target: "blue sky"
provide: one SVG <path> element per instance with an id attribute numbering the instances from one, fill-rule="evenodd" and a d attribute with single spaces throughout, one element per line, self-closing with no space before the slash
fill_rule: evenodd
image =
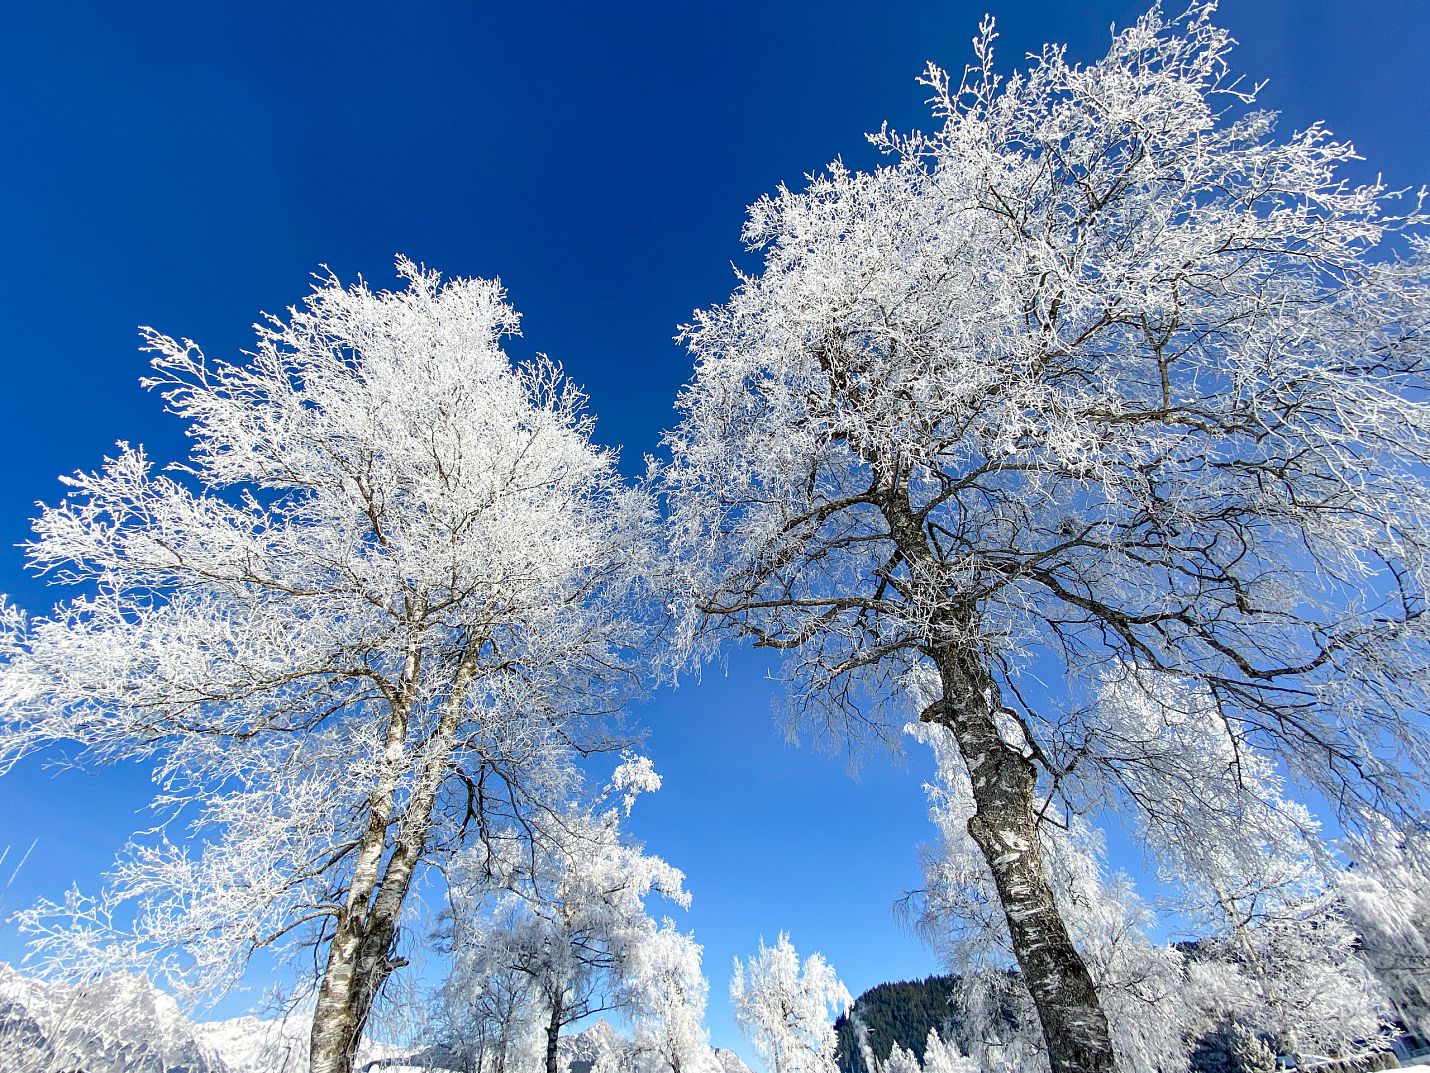
<path id="1" fill-rule="evenodd" d="M 22 3 L 7 5 L 0 34 L 0 303 L 5 325 L 0 342 L 0 589 L 35 611 L 59 597 L 25 576 L 20 551 L 36 501 L 58 499 L 57 474 L 95 465 L 119 438 L 144 443 L 158 459 L 183 451 L 181 430 L 135 382 L 145 366 L 135 348 L 137 324 L 197 339 L 212 356 L 234 356 L 257 313 L 299 300 L 318 264 L 387 285 L 396 251 L 456 275 L 501 276 L 526 322 L 516 353 L 546 350 L 588 387 L 601 441 L 623 445 L 628 470 L 656 446 L 690 362 L 671 337 L 693 308 L 721 300 L 732 286 L 731 263 L 751 264 L 738 239 L 744 206 L 782 180 L 793 184 L 837 155 L 859 165 L 874 160 L 861 135 L 886 119 L 906 129 L 927 121 L 916 76 L 928 58 L 958 71 L 982 13 L 998 16 L 1004 69 L 1046 40 L 1067 41 L 1075 58 L 1092 60 L 1105 49 L 1109 24 L 1130 22 L 1142 3 L 1019 0 L 680 4 L 477 3 L 339 4 Z M 894 922 L 889 905 L 918 880 L 914 845 L 929 835 L 920 787 L 928 765 L 869 762 L 859 783 L 845 777 L 843 758 L 787 748 L 769 714 L 774 691 L 758 658 L 742 654 L 640 711 L 667 790 L 642 802 L 635 827 L 652 849 L 687 870 L 696 905 L 685 919 L 706 946 L 715 1043 L 737 1043 L 724 996 L 730 958 L 787 927 L 800 950 L 823 949 L 855 993 L 877 981 L 935 972 L 936 960 Z M 1430 182 L 1426 129 L 1430 5 L 1414 0 L 1225 0 L 1220 19 L 1243 43 L 1234 58 L 1290 130 L 1322 119 L 1368 158 L 1358 177 L 1382 173 L 1396 187 Z M 53 772 L 31 762 L 0 780 L 0 846 L 37 847 L 0 900 L 11 909 L 76 882 L 89 889 L 141 816 L 143 772 Z M 1 932 L 0 959 L 18 955 L 15 936 Z"/>

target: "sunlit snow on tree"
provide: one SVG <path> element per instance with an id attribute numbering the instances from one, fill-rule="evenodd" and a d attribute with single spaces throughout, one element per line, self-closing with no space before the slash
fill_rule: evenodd
<path id="1" fill-rule="evenodd" d="M 188 461 L 158 473 L 142 449 L 125 446 L 99 470 L 67 478 L 68 498 L 41 513 L 28 554 L 36 570 L 84 590 L 51 616 L 29 622 L 10 611 L 0 691 L 3 765 L 52 743 L 77 742 L 87 762 L 134 760 L 153 766 L 160 826 L 124 851 L 100 896 L 39 905 L 20 915 L 44 961 L 85 978 L 132 966 L 199 993 L 225 988 L 257 947 L 318 948 L 312 1070 L 347 1070 L 378 991 L 403 961 L 398 951 L 406 899 L 420 870 L 449 860 L 486 825 L 567 800 L 575 785 L 574 752 L 610 747 L 597 719 L 641 686 L 632 655 L 645 635 L 630 612 L 638 565 L 649 560 L 651 504 L 621 481 L 612 453 L 593 447 L 582 395 L 547 358 L 513 364 L 499 344 L 519 323 L 497 282 L 450 279 L 399 259 L 404 289 L 384 293 L 322 277 L 303 305 L 260 325 L 255 353 L 242 365 L 211 361 L 192 343 L 148 332 L 155 373 L 146 381 L 187 425 L 194 446 Z"/>
<path id="2" fill-rule="evenodd" d="M 696 362 L 662 482 L 683 567 L 688 649 L 701 654 L 731 634 L 786 652 L 793 723 L 834 739 L 894 738 L 911 714 L 945 731 L 968 778 L 968 827 L 1046 1041 L 1046 1058 L 1058 1073 L 1112 1070 L 1114 999 L 1099 986 L 1095 955 L 1078 947 L 1082 905 L 1064 899 L 1045 828 L 1105 807 L 1146 812 L 1148 830 L 1165 843 L 1194 818 L 1175 809 L 1196 794 L 1185 758 L 1112 716 L 1099 699 L 1123 677 L 1247 765 L 1268 764 L 1336 807 L 1342 823 L 1412 822 L 1424 812 L 1430 563 L 1429 246 L 1417 200 L 1339 177 L 1354 150 L 1319 127 L 1284 135 L 1226 63 L 1233 43 L 1200 2 L 1173 18 L 1157 8 L 1115 36 L 1106 58 L 1082 67 L 1051 45 L 1008 78 L 994 69 L 992 21 L 984 23 L 962 82 L 931 65 L 924 78 L 939 127 L 931 133 L 872 135 L 891 162 L 866 173 L 836 163 L 798 190 L 783 188 L 751 205 L 743 237 L 764 259 L 723 304 L 697 312 L 683 334 Z"/>

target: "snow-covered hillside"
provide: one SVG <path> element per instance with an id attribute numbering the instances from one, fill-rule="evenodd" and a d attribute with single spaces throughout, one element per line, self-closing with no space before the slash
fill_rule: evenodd
<path id="1" fill-rule="evenodd" d="M 52 1069 L 82 1069 L 89 1073 L 232 1073 L 217 1052 L 194 1031 L 194 1027 L 171 999 L 139 977 L 111 977 L 92 987 L 68 987 L 25 978 L 8 966 L 0 965 L 0 1066 L 12 1073 L 38 1073 Z"/>
<path id="2" fill-rule="evenodd" d="M 46 1073 L 58 1069 L 81 1069 L 88 1073 L 302 1073 L 308 1066 L 308 1025 L 302 1016 L 287 1022 L 248 1016 L 213 1022 L 194 1022 L 183 1014 L 173 999 L 139 976 L 115 976 L 88 987 L 74 987 L 27 978 L 7 965 L 0 965 L 0 1069 L 7 1073 Z M 386 1073 L 402 1073 L 401 1057 L 377 1046 L 360 1054 L 359 1067 L 375 1060 L 387 1060 Z"/>
<path id="3" fill-rule="evenodd" d="M 250 1015 L 222 1021 L 193 1023 L 191 1027 L 197 1037 L 216 1054 L 222 1057 L 226 1073 L 302 1073 L 308 1066 L 308 1025 L 302 1017 L 291 1021 L 264 1020 Z"/>
<path id="4" fill-rule="evenodd" d="M 734 1052 L 716 1047 L 715 1054 L 722 1066 L 723 1073 L 754 1073 Z"/>

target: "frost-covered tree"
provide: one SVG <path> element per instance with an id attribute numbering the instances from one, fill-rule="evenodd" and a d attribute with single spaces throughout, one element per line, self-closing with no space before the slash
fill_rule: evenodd
<path id="1" fill-rule="evenodd" d="M 1336 888 L 1359 939 L 1359 954 L 1386 992 L 1394 1012 L 1409 1031 L 1430 1042 L 1430 830 L 1402 832 L 1385 823 L 1348 838 L 1343 848 L 1352 865 L 1336 875 Z"/>
<path id="2" fill-rule="evenodd" d="M 1128 818 L 1134 836 L 1158 872 L 1161 908 L 1201 938 L 1190 961 L 1147 940 L 1152 921 L 1124 876 L 1104 876 L 1100 839 L 1083 815 L 1068 813 L 1038 830 L 1052 888 L 1106 1008 L 1114 1051 L 1123 1073 L 1181 1070 L 1193 1041 L 1234 1020 L 1291 1052 L 1351 1051 L 1380 1037 L 1380 994 L 1357 955 L 1357 939 L 1326 881 L 1327 853 L 1310 812 L 1282 795 L 1282 783 L 1259 755 L 1237 753 L 1219 722 L 1205 718 L 1193 696 L 1147 674 L 1126 674 L 1108 683 L 1101 693 L 1102 743 L 1142 757 L 1124 773 L 1123 793 L 1150 803 Z M 967 822 L 975 807 L 969 779 L 947 734 L 923 725 L 912 730 L 934 748 L 939 782 L 929 789 L 940 840 L 926 851 L 922 927 L 960 978 L 967 1045 L 987 1069 L 1027 1070 L 1045 1062 L 1022 980 L 1004 971 L 1014 955 L 989 868 L 969 836 Z M 1087 810 L 1113 802 L 1101 779 L 1073 777 L 1063 799 Z"/>
<path id="3" fill-rule="evenodd" d="M 681 933 L 668 918 L 655 930 L 647 932 L 625 960 L 624 975 L 620 989 L 633 1030 L 629 1038 L 611 1034 L 604 1036 L 591 1073 L 723 1073 L 725 1065 L 710 1044 L 704 1021 L 709 985 L 701 970 L 701 948 L 688 933 Z"/>
<path id="4" fill-rule="evenodd" d="M 1425 589 L 1430 576 L 1427 241 L 1413 199 L 1405 216 L 1384 186 L 1347 184 L 1339 172 L 1354 150 L 1319 127 L 1281 136 L 1251 87 L 1228 74 L 1229 39 L 1202 2 L 1175 19 L 1155 10 L 1115 36 L 1107 57 L 1083 67 L 1052 46 L 1006 81 L 994 73 L 992 24 L 984 25 L 962 83 L 931 66 L 925 78 L 941 128 L 930 134 L 874 134 L 892 162 L 867 173 L 836 164 L 801 190 L 782 189 L 751 207 L 743 238 L 765 258 L 724 304 L 699 312 L 683 334 L 697 362 L 663 482 L 691 601 L 689 644 L 732 632 L 786 653 L 794 717 L 838 737 L 901 727 L 910 671 L 931 670 L 939 688 L 920 716 L 948 730 L 973 781 L 969 831 L 985 860 L 1056 1071 L 1108 1070 L 1114 1063 L 1105 1010 L 1054 893 L 1037 828 L 1077 773 L 1095 772 L 1124 807 L 1156 806 L 1123 783 L 1149 753 L 1108 747 L 1096 694 L 1109 668 L 1137 667 L 1189 683 L 1238 752 L 1267 754 L 1346 813 L 1413 811 L 1427 758 Z"/>
<path id="5" fill-rule="evenodd" d="M 512 1028 L 503 1037 L 506 1070 L 560 1072 L 559 1043 L 564 1029 L 597 1013 L 620 1009 L 633 1014 L 645 1034 L 660 1034 L 654 1021 L 677 1012 L 679 995 L 651 995 L 662 984 L 685 986 L 690 1001 L 701 1000 L 698 949 L 668 923 L 662 928 L 646 909 L 652 893 L 685 908 L 690 904 L 681 872 L 621 837 L 620 811 L 601 802 L 589 808 L 556 810 L 528 818 L 523 826 L 489 832 L 455 859 L 450 868 L 451 938 L 456 960 L 448 993 L 485 993 L 495 981 L 518 985 Z M 627 813 L 636 794 L 659 787 L 659 779 L 647 758 L 633 756 L 617 768 L 610 791 L 623 797 Z M 670 1026 L 676 1062 L 699 1023 Z"/>
<path id="6" fill-rule="evenodd" d="M 1358 940 L 1329 881 L 1338 871 L 1309 809 L 1285 797 L 1285 784 L 1265 757 L 1246 747 L 1237 730 L 1222 723 L 1209 692 L 1183 679 L 1125 669 L 1108 677 L 1099 697 L 1101 720 L 1094 749 L 1140 757 L 1118 773 L 1118 795 L 1097 774 L 1071 777 L 1068 796 L 1085 808 L 1114 806 L 1121 795 L 1143 802 L 1129 822 L 1162 880 L 1162 902 L 1202 937 L 1191 970 L 1189 1020 L 1237 1021 L 1293 1054 L 1299 1049 L 1348 1051 L 1379 1036 L 1381 996 L 1357 954 Z"/>
<path id="7" fill-rule="evenodd" d="M 67 499 L 42 511 L 27 551 L 34 569 L 82 591 L 48 617 L 28 621 L 8 611 L 0 700 L 0 768 L 53 743 L 76 743 L 87 762 L 137 761 L 152 766 L 160 818 L 157 833 L 138 837 L 119 859 L 103 896 L 38 907 L 21 916 L 45 958 L 86 973 L 124 962 L 207 991 L 231 982 L 255 947 L 313 946 L 318 979 L 311 1048 L 313 1071 L 346 1070 L 378 992 L 396 967 L 405 904 L 422 868 L 441 864 L 492 824 L 569 796 L 572 751 L 602 747 L 599 719 L 636 686 L 631 649 L 643 636 L 630 611 L 633 570 L 647 557 L 648 497 L 623 485 L 613 454 L 592 445 L 582 395 L 547 358 L 514 363 L 500 345 L 519 323 L 497 282 L 440 277 L 400 259 L 404 288 L 385 293 L 322 278 L 303 304 L 261 326 L 251 358 L 239 365 L 208 360 L 194 344 L 147 332 L 156 388 L 193 437 L 190 459 L 158 473 L 142 449 L 125 446 L 98 471 L 67 477 Z M 181 843 L 164 832 L 184 825 Z"/>
<path id="8" fill-rule="evenodd" d="M 942 1039 L 936 1029 L 930 1029 L 925 1045 L 925 1051 L 923 1061 L 923 1073 L 982 1073 L 972 1059 L 963 1055 L 955 1045 Z"/>
<path id="9" fill-rule="evenodd" d="M 1222 1021 L 1209 1035 L 1199 1050 L 1191 1069 L 1193 1073 L 1275 1073 L 1277 1066 L 1276 1052 L 1253 1031 L 1238 1021 Z"/>
<path id="10" fill-rule="evenodd" d="M 837 1043 L 833 1020 L 852 1006 L 852 997 L 822 955 L 814 952 L 801 963 L 787 933 L 781 932 L 774 947 L 767 947 L 761 938 L 758 953 L 745 964 L 736 957 L 729 991 L 737 1025 L 771 1073 L 838 1073 L 834 1057 Z"/>
<path id="11" fill-rule="evenodd" d="M 690 935 L 681 932 L 667 919 L 636 948 L 627 970 L 624 988 L 630 1000 L 634 1032 L 633 1061 L 625 1063 L 626 1069 L 652 1073 L 721 1073 L 704 1022 L 709 985 L 701 969 L 701 948 Z"/>
<path id="12" fill-rule="evenodd" d="M 1194 992 L 1203 1005 L 1220 1002 L 1222 1015 L 1245 1025 L 1286 1055 L 1348 1054 L 1383 1048 L 1382 999 L 1373 977 L 1357 955 L 1358 939 L 1331 894 L 1309 894 L 1298 884 L 1287 889 L 1263 891 L 1252 916 L 1231 919 L 1229 932 L 1203 944 L 1202 955 L 1215 957 L 1221 964 L 1220 990 L 1208 985 L 1216 977 L 1204 972 L 1193 974 Z M 1229 917 L 1246 906 L 1227 907 Z"/>
<path id="13" fill-rule="evenodd" d="M 484 951 L 492 956 L 478 959 L 469 956 L 470 947 L 458 948 L 456 930 L 448 934 L 454 956 L 451 969 L 435 997 L 435 1041 L 464 1073 L 528 1073 L 540 1066 L 535 1057 L 543 1053 L 538 996 L 530 976 L 513 959 L 500 956 L 507 951 L 497 942 Z M 494 930 L 513 930 L 517 925 L 515 907 L 505 906 L 507 920 L 495 915 L 486 925 Z"/>
<path id="14" fill-rule="evenodd" d="M 926 1039 L 922 1061 L 912 1050 L 903 1048 L 898 1042 L 893 1043 L 887 1062 L 879 1062 L 864 1042 L 864 1054 L 865 1066 L 871 1073 L 987 1073 L 975 1061 L 961 1054 L 957 1047 L 944 1041 L 936 1029 L 931 1028 Z"/>
<path id="15" fill-rule="evenodd" d="M 1203 935 L 1189 969 L 1188 991 L 1192 1006 L 1214 1022 L 1237 1022 L 1288 1055 L 1339 1053 L 1351 1054 L 1383 1043 L 1384 995 L 1359 955 L 1360 940 L 1350 924 L 1344 906 L 1324 877 L 1325 865 L 1300 832 L 1283 827 L 1280 841 L 1265 841 L 1262 865 L 1253 874 L 1227 868 L 1209 879 L 1210 901 L 1192 917 L 1203 922 Z"/>

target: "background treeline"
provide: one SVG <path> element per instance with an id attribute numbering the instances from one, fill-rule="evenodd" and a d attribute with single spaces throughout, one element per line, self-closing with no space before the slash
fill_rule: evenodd
<path id="1" fill-rule="evenodd" d="M 958 977 L 951 975 L 932 975 L 921 981 L 903 981 L 880 984 L 860 994 L 848 1014 L 840 1016 L 835 1023 L 838 1042 L 836 1061 L 842 1073 L 869 1073 L 859 1045 L 859 1025 L 867 1030 L 870 1047 L 879 1059 L 886 1057 L 895 1043 L 907 1050 L 911 1050 L 922 1060 L 929 1030 L 936 1027 L 946 1039 Z"/>
<path id="2" fill-rule="evenodd" d="M 860 1031 L 867 1032 L 867 1042 L 877 1060 L 884 1061 L 896 1044 L 923 1060 L 930 1029 L 937 1030 L 943 1039 L 957 1039 L 959 1027 L 954 1014 L 960 977 L 951 975 L 932 975 L 920 981 L 901 981 L 878 984 L 859 995 L 851 1009 L 834 1022 L 839 1045 L 835 1057 L 840 1073 L 877 1073 L 868 1068 L 860 1042 Z M 1190 1068 L 1193 1073 L 1267 1073 L 1277 1068 L 1275 1054 L 1263 1044 L 1246 1048 L 1241 1027 L 1225 1022 L 1197 1041 L 1190 1054 Z M 1393 1054 L 1384 1051 L 1319 1066 L 1324 1073 L 1367 1073 L 1399 1066 Z M 1174 945 L 1185 957 L 1205 956 L 1204 943 L 1182 942 Z M 1265 1065 L 1257 1061 L 1260 1051 L 1265 1052 Z M 1396 1029 L 1406 1034 L 1405 1025 L 1395 1025 Z M 1423 1042 L 1411 1036 L 1411 1042 Z"/>

